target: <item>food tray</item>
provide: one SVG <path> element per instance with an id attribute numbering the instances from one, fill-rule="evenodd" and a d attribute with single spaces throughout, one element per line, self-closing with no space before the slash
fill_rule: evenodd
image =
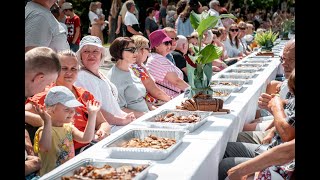
<path id="1" fill-rule="evenodd" d="M 271 59 L 269 58 L 259 58 L 253 57 L 255 58 L 249 58 L 245 60 L 241 61 L 244 63 L 266 63 L 271 62 Z"/>
<path id="2" fill-rule="evenodd" d="M 239 63 L 241 64 L 236 64 L 236 67 L 239 68 L 256 68 L 258 72 L 259 71 L 265 69 L 263 67 L 264 65 L 260 63 Z"/>
<path id="3" fill-rule="evenodd" d="M 222 88 L 213 88 L 212 91 L 213 89 L 213 93 L 212 97 L 214 98 L 218 98 L 221 99 L 225 102 L 230 96 L 231 92 L 232 94 L 232 89 Z M 218 96 L 214 94 L 217 93 L 223 93 L 227 95 L 222 96 Z"/>
<path id="4" fill-rule="evenodd" d="M 133 179 L 134 180 L 144 180 L 147 175 L 152 165 L 153 164 L 149 161 L 142 161 L 134 163 L 130 162 L 131 163 L 123 161 L 125 160 L 118 161 L 120 160 L 108 159 L 100 159 L 86 158 L 78 161 L 53 175 L 49 177 L 48 177 L 44 179 L 57 180 L 61 180 L 62 175 L 63 176 L 72 176 L 74 175 L 74 171 L 81 167 L 81 166 L 92 165 L 98 167 L 102 167 L 106 164 L 107 164 L 115 168 L 126 165 L 129 165 L 135 167 L 140 165 L 144 165 L 147 166 L 144 170 L 137 174 Z"/>
<path id="5" fill-rule="evenodd" d="M 244 86 L 242 85 L 246 82 L 245 80 L 237 79 L 238 80 L 234 79 L 222 79 L 224 80 L 220 79 L 221 80 L 217 79 L 218 80 L 213 80 L 210 82 L 210 86 L 212 89 L 223 88 L 228 89 L 232 89 L 233 92 L 239 91 Z M 232 83 L 232 85 L 225 85 L 222 83 Z"/>
<path id="6" fill-rule="evenodd" d="M 118 137 L 101 147 L 107 149 L 111 158 L 132 159 L 141 159 L 158 160 L 162 160 L 166 158 L 182 143 L 182 139 L 188 131 L 184 130 L 163 129 L 153 128 L 148 128 L 144 129 L 140 128 L 136 128 L 127 131 Z M 126 148 L 120 147 L 122 144 L 134 138 L 144 139 L 146 137 L 151 134 L 158 137 L 167 138 L 171 138 L 176 140 L 176 143 L 166 149 L 143 148 Z"/>
<path id="7" fill-rule="evenodd" d="M 235 73 L 239 74 L 248 73 L 254 73 L 258 70 L 257 69 L 251 68 L 234 68 L 227 70 L 226 73 Z"/>
<path id="8" fill-rule="evenodd" d="M 244 74 L 244 73 L 242 74 L 230 73 L 226 73 L 224 74 L 220 74 L 222 75 L 218 76 L 218 79 L 238 79 L 236 80 L 240 79 L 244 79 L 247 80 L 253 77 L 255 75 L 252 73 L 248 73 Z"/>
<path id="9" fill-rule="evenodd" d="M 164 110 L 159 113 L 143 121 L 144 122 L 150 127 L 162 128 L 166 128 L 181 129 L 187 130 L 190 132 L 192 132 L 198 128 L 202 125 L 207 121 L 207 117 L 212 114 L 211 112 L 203 111 L 195 111 L 177 110 Z M 156 122 L 156 118 L 160 117 L 164 117 L 164 116 L 169 113 L 174 113 L 176 117 L 177 116 L 187 116 L 192 114 L 196 114 L 200 117 L 200 121 L 193 123 L 174 123 L 160 122 Z"/>

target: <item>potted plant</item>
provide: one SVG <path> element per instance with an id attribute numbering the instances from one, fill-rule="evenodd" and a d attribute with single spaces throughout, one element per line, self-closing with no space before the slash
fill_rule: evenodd
<path id="1" fill-rule="evenodd" d="M 191 94 L 190 92 L 191 97 L 198 93 L 202 92 L 204 94 L 212 94 L 213 92 L 210 86 L 210 82 L 212 75 L 212 61 L 219 58 L 222 54 L 222 48 L 215 46 L 211 44 L 207 45 L 204 47 L 201 46 L 204 32 L 209 29 L 214 28 L 220 18 L 236 18 L 231 14 L 225 14 L 218 16 L 212 16 L 206 11 L 202 12 L 201 14 L 197 14 L 192 11 L 190 15 L 190 21 L 192 26 L 197 32 L 199 36 L 198 42 L 198 46 L 191 47 L 194 51 L 194 55 L 189 55 L 190 59 L 192 60 L 195 65 L 195 67 L 187 63 L 188 80 L 191 88 Z"/>
<path id="2" fill-rule="evenodd" d="M 255 40 L 257 43 L 261 48 L 261 52 L 264 53 L 270 53 L 272 49 L 273 45 L 274 47 L 274 42 L 277 38 L 279 34 L 278 32 L 276 33 L 272 32 L 271 28 L 270 30 L 269 30 L 265 32 L 257 33 L 255 37 Z"/>
<path id="3" fill-rule="evenodd" d="M 288 20 L 290 19 L 288 19 L 284 20 L 281 24 L 281 35 L 282 35 L 281 39 L 284 40 L 289 40 L 289 36 L 288 38 L 289 32 L 291 32 L 294 28 L 295 21 L 292 19 Z"/>

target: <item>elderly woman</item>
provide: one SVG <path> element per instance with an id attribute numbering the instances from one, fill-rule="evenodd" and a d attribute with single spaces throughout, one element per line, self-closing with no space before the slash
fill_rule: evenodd
<path id="1" fill-rule="evenodd" d="M 243 56 L 243 48 L 238 37 L 239 29 L 237 25 L 238 24 L 231 24 L 229 28 L 229 30 L 228 37 L 224 43 L 225 47 L 226 48 L 228 57 L 234 57 Z"/>
<path id="2" fill-rule="evenodd" d="M 145 98 L 149 104 L 150 103 L 154 105 L 160 105 L 167 101 L 171 100 L 171 97 L 169 96 L 155 84 L 155 82 L 152 76 L 148 72 L 144 63 L 146 61 L 150 51 L 149 44 L 149 40 L 143 36 L 139 35 L 135 35 L 130 38 L 133 39 L 133 40 L 138 52 L 136 59 L 136 63 L 132 64 L 131 68 L 135 74 L 136 76 L 140 78 L 147 91 L 147 96 L 146 94 Z"/>
<path id="3" fill-rule="evenodd" d="M 73 122 L 75 127 L 81 131 L 85 130 L 88 119 L 87 107 L 87 101 L 91 100 L 95 100 L 95 98 L 90 92 L 83 88 L 79 87 L 73 85 L 77 78 L 78 73 L 79 69 L 79 64 L 75 53 L 69 50 L 65 50 L 58 53 L 61 66 L 61 70 L 57 79 L 55 83 L 51 84 L 44 92 L 39 93 L 28 99 L 25 108 L 28 113 L 26 111 L 26 116 L 29 116 L 29 118 L 34 118 L 42 120 L 40 116 L 36 112 L 33 106 L 35 104 L 44 105 L 44 100 L 48 91 L 51 87 L 58 86 L 64 86 L 71 90 L 79 102 L 80 102 L 84 105 L 75 108 L 76 113 L 75 113 Z M 104 138 L 110 134 L 110 126 L 100 111 L 97 116 L 96 123 L 96 142 Z M 77 153 L 81 152 L 81 148 L 85 147 L 89 144 L 85 144 L 74 141 L 74 146 Z"/>
<path id="4" fill-rule="evenodd" d="M 166 94 L 172 97 L 175 97 L 182 93 L 185 89 L 190 86 L 183 80 L 183 72 L 170 61 L 165 57 L 171 50 L 172 39 L 162 30 L 156 30 L 150 34 L 149 38 L 151 43 L 151 51 L 152 51 L 151 55 L 148 59 L 148 61 L 146 65 L 147 69 L 151 75 L 155 78 L 155 81 L 159 88 L 163 90 Z"/>
<path id="5" fill-rule="evenodd" d="M 114 83 L 118 90 L 119 105 L 122 110 L 126 112 L 133 112 L 137 118 L 149 111 L 148 106 L 144 98 L 146 94 L 146 90 L 140 79 L 135 75 L 130 67 L 132 64 L 136 62 L 137 52 L 137 48 L 136 48 L 133 40 L 128 37 L 117 37 L 113 42 L 110 47 L 110 53 L 112 57 L 112 61 L 115 61 L 116 63 L 109 71 L 107 75 L 111 82 Z"/>
<path id="6" fill-rule="evenodd" d="M 126 125 L 134 120 L 135 118 L 133 113 L 127 113 L 121 110 L 118 104 L 118 91 L 114 84 L 103 74 L 99 70 L 100 65 L 105 57 L 105 48 L 103 47 L 99 38 L 95 36 L 84 36 L 80 42 L 80 47 L 76 54 L 80 62 L 81 69 L 80 70 L 75 85 L 85 88 L 90 91 L 101 104 L 102 104 L 101 109 L 102 113 L 109 123 L 113 125 L 117 125 L 122 126 Z M 112 128 L 112 133 L 114 130 Z"/>

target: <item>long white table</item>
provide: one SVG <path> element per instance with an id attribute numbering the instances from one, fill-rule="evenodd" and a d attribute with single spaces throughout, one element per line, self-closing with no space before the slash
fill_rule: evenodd
<path id="1" fill-rule="evenodd" d="M 279 57 L 275 57 L 263 71 L 258 71 L 258 75 L 254 78 L 250 84 L 246 84 L 239 92 L 232 93 L 229 99 L 224 102 L 224 107 L 231 110 L 230 114 L 216 115 L 209 116 L 206 123 L 193 132 L 186 135 L 181 145 L 170 155 L 165 160 L 157 161 L 153 161 L 154 165 L 150 168 L 149 173 L 146 179 L 151 180 L 155 179 L 164 180 L 178 179 L 185 180 L 207 180 L 218 180 L 218 169 L 219 163 L 223 157 L 226 146 L 228 141 L 235 141 L 238 133 L 242 130 L 244 123 L 254 119 L 257 106 L 257 100 L 261 93 L 265 91 L 267 83 L 274 79 L 277 73 L 280 64 Z M 140 122 L 164 109 L 175 109 L 175 106 L 180 104 L 184 98 L 182 94 L 154 111 L 150 112 L 133 122 L 112 134 L 85 151 L 43 176 L 41 179 L 50 179 L 50 176 L 62 170 L 83 158 L 89 158 L 108 159 L 108 154 L 106 150 L 101 147 L 111 141 L 126 131 L 135 128 L 141 128 L 146 127 Z M 213 78 L 223 73 L 234 66 L 233 65 L 213 76 Z M 124 161 L 135 162 L 140 160 L 122 160 Z"/>

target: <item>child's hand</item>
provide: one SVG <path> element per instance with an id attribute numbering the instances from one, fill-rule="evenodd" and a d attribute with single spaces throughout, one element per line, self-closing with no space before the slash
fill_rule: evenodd
<path id="1" fill-rule="evenodd" d="M 33 105 L 33 106 L 35 110 L 40 116 L 44 121 L 45 122 L 49 121 L 51 120 L 51 116 L 47 113 L 45 106 L 39 106 L 39 104 L 35 104 L 37 105 Z"/>
<path id="2" fill-rule="evenodd" d="M 96 113 L 100 110 L 101 106 L 99 102 L 97 101 L 93 101 L 89 100 L 88 102 L 87 100 L 87 106 L 88 114 L 91 114 Z"/>

